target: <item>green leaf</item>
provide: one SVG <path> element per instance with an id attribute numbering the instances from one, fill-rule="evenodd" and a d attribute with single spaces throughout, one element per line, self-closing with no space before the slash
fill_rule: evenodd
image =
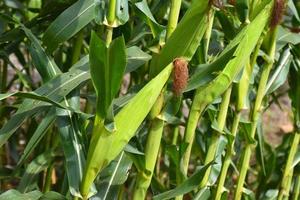
<path id="1" fill-rule="evenodd" d="M 291 32 L 291 31 L 286 29 L 281 26 L 278 27 L 277 42 L 277 50 L 280 49 L 286 45 L 286 43 L 296 44 L 300 43 L 300 39 L 299 34 Z"/>
<path id="2" fill-rule="evenodd" d="M 244 22 L 248 21 L 249 15 L 249 1 L 247 0 L 238 0 L 236 1 L 236 5 L 235 7 L 239 18 L 242 23 L 246 23 Z"/>
<path id="3" fill-rule="evenodd" d="M 128 176 L 128 173 L 131 167 L 132 163 L 132 162 L 127 155 L 123 151 L 117 159 L 110 163 L 110 165 L 101 172 L 100 177 L 101 182 L 103 183 L 101 189 L 97 195 L 97 197 L 99 197 L 103 200 L 110 199 L 108 195 L 114 185 L 119 185 L 123 184 L 126 180 Z"/>
<path id="4" fill-rule="evenodd" d="M 34 180 L 40 172 L 41 172 L 49 167 L 49 165 L 52 161 L 55 155 L 53 150 L 49 150 L 36 157 L 26 168 L 25 173 L 22 178 L 20 182 L 18 187 L 18 191 L 22 192 L 26 192 L 32 185 Z"/>
<path id="5" fill-rule="evenodd" d="M 80 123 L 76 115 L 72 115 L 70 111 L 63 110 L 61 109 L 57 109 L 57 124 L 60 135 L 62 147 L 64 152 L 64 156 L 66 160 L 66 164 L 65 165 L 67 174 L 70 193 L 74 196 L 82 198 L 80 192 L 80 184 L 82 180 L 84 168 L 86 163 L 85 159 L 84 148 L 82 140 L 79 135 L 82 135 L 78 126 Z M 90 195 L 96 194 L 95 188 L 91 187 Z"/>
<path id="6" fill-rule="evenodd" d="M 257 139 L 258 143 L 257 148 L 258 148 L 257 159 L 260 163 L 262 168 L 263 174 L 265 177 L 266 175 L 265 159 L 264 156 L 264 143 L 265 143 L 264 139 L 262 119 L 260 117 L 257 122 Z"/>
<path id="7" fill-rule="evenodd" d="M 108 10 L 108 2 L 105 0 L 95 0 L 95 13 L 94 11 L 95 22 L 100 25 L 103 25 L 104 21 L 105 23 L 106 15 L 106 10 Z"/>
<path id="8" fill-rule="evenodd" d="M 22 3 L 20 1 L 16 0 L 4 0 L 4 2 L 6 5 L 7 6 L 11 8 L 18 9 L 24 9 L 24 7 Z"/>
<path id="9" fill-rule="evenodd" d="M 128 176 L 128 172 L 131 167 L 132 163 L 132 161 L 128 158 L 130 157 L 126 155 L 124 151 L 123 150 L 119 156 L 118 156 L 116 160 L 112 161 L 108 167 L 103 170 L 100 174 L 100 178 L 101 182 L 109 182 L 107 183 L 111 184 L 107 186 L 110 187 L 110 185 L 120 185 L 124 183 L 126 180 Z"/>
<path id="10" fill-rule="evenodd" d="M 0 94 L 0 101 L 12 96 L 20 97 L 29 99 L 36 100 L 41 101 L 39 102 L 49 103 L 60 108 L 68 109 L 68 108 L 61 104 L 48 98 L 44 96 L 39 95 L 33 92 L 14 92 L 12 93 Z M 46 103 L 45 105 L 47 105 Z"/>
<path id="11" fill-rule="evenodd" d="M 237 30 L 236 29 L 234 25 L 234 20 L 233 22 L 234 17 L 228 12 L 224 12 L 224 10 L 219 10 L 221 11 L 216 12 L 216 16 L 222 27 L 222 29 L 224 33 L 226 38 L 231 39 L 233 39 L 236 35 Z"/>
<path id="12" fill-rule="evenodd" d="M 134 5 L 136 8 L 137 13 L 146 24 L 150 27 L 153 37 L 157 37 L 162 31 L 165 28 L 157 22 L 152 14 L 150 9 L 146 0 L 142 0 L 142 1 L 135 3 L 134 4 Z"/>
<path id="13" fill-rule="evenodd" d="M 88 153 L 87 164 L 83 184 L 81 189 L 82 195 L 87 195 L 87 192 L 90 186 L 99 172 L 111 162 L 124 148 L 129 141 L 134 135 L 136 131 L 143 121 L 149 112 L 159 95 L 162 89 L 169 77 L 171 73 L 173 66 L 172 64 L 169 64 L 162 72 L 148 83 L 141 91 L 137 93 L 121 111 L 117 114 L 115 118 L 115 122 L 117 129 L 111 133 L 102 126 L 98 127 L 94 127 L 93 134 Z M 139 107 L 139 109 L 135 108 Z"/>
<path id="14" fill-rule="evenodd" d="M 47 46 L 47 50 L 51 52 L 57 48 L 59 44 L 67 40 L 73 36 L 94 19 L 94 13 L 95 5 L 94 0 L 79 0 L 71 6 L 58 16 L 52 23 L 45 32 L 43 39 L 43 43 Z"/>
<path id="15" fill-rule="evenodd" d="M 194 200 L 208 200 L 211 195 L 210 189 L 207 187 L 205 187 L 201 189 L 196 195 L 193 199 Z"/>
<path id="16" fill-rule="evenodd" d="M 257 141 L 251 137 L 251 123 L 249 122 L 240 122 L 241 132 L 244 140 L 249 144 L 251 144 L 256 145 L 257 143 Z"/>
<path id="17" fill-rule="evenodd" d="M 129 144 L 127 144 L 124 149 L 125 152 L 138 155 L 144 155 L 144 153 L 140 151 L 136 148 L 132 146 Z"/>
<path id="18" fill-rule="evenodd" d="M 153 200 L 161 200 L 170 199 L 187 193 L 199 187 L 199 179 L 200 181 L 203 177 L 206 171 L 206 169 L 213 163 L 210 163 L 202 167 L 190 177 L 186 180 L 180 185 L 173 189 L 157 195 L 153 197 Z"/>
<path id="19" fill-rule="evenodd" d="M 300 151 L 297 151 L 294 158 L 292 166 L 290 166 L 290 170 L 294 170 L 292 169 L 295 168 L 298 164 L 300 161 Z"/>
<path id="20" fill-rule="evenodd" d="M 148 54 L 144 52 L 139 48 L 137 46 L 133 46 L 131 47 L 126 49 L 127 59 L 127 66 L 125 72 L 125 73 L 129 73 L 136 70 L 139 67 L 143 65 L 152 58 L 151 57 L 149 54 Z"/>
<path id="21" fill-rule="evenodd" d="M 229 50 L 225 53 L 219 56 L 216 60 L 209 64 L 204 64 L 199 66 L 189 80 L 185 92 L 195 89 L 207 83 L 215 78 L 218 74 L 218 72 L 224 68 L 229 61 L 229 60 L 233 58 L 233 54 L 236 49 L 236 46 Z"/>
<path id="22" fill-rule="evenodd" d="M 37 190 L 26 193 L 25 194 L 13 189 L 11 189 L 7 191 L 0 195 L 0 200 L 39 200 L 39 199 L 42 195 L 43 194 L 39 191 L 37 191 Z"/>
<path id="23" fill-rule="evenodd" d="M 58 193 L 53 191 L 48 191 L 50 192 L 47 192 L 41 196 L 39 200 L 66 200 L 68 199 L 64 196 Z"/>
<path id="24" fill-rule="evenodd" d="M 108 48 L 105 43 L 98 37 L 95 32 L 92 32 L 90 44 L 90 52 L 89 56 L 90 64 L 91 77 L 96 91 L 97 99 L 97 108 L 96 114 L 102 119 L 106 118 L 108 114 L 108 110 L 111 105 L 113 100 L 119 89 L 122 80 L 126 65 L 126 56 L 125 43 L 123 37 L 120 37 L 112 41 L 112 42 Z"/>
<path id="25" fill-rule="evenodd" d="M 72 66 L 70 72 L 64 73 L 56 77 L 36 90 L 34 94 L 41 97 L 44 101 L 55 104 L 55 102 L 59 102 L 69 93 L 75 88 L 90 78 L 89 67 L 89 57 L 85 56 L 80 60 Z M 12 116 L 10 120 L 0 129 L 0 146 L 2 146 L 8 139 L 22 124 L 25 119 L 42 110 L 44 110 L 47 103 L 39 101 L 35 101 L 28 99 L 21 104 L 16 114 Z M 132 51 L 136 52 L 140 51 L 133 47 L 127 49 L 128 53 L 127 61 L 128 59 L 127 71 L 129 72 L 134 69 L 138 67 L 138 64 L 144 63 L 148 56 L 141 52 L 138 57 L 133 57 Z M 10 97 L 12 93 L 8 93 L 6 94 L 0 94 L 0 100 Z M 62 104 L 59 105 L 63 106 Z"/>
<path id="26" fill-rule="evenodd" d="M 69 93 L 75 88 L 79 86 L 82 83 L 90 78 L 90 74 L 88 72 L 88 65 L 78 65 L 78 67 L 74 68 L 69 72 L 59 75 L 36 90 L 35 91 L 36 94 L 44 96 L 56 102 L 60 101 Z M 12 116 L 10 120 L 1 128 L 0 133 L 0 146 L 2 146 L 9 138 L 21 125 L 26 118 L 44 109 L 43 107 L 48 103 L 35 100 L 26 99 L 20 106 L 16 114 Z"/>
<path id="27" fill-rule="evenodd" d="M 32 57 L 33 63 L 43 79 L 44 83 L 48 81 L 58 74 L 62 73 L 61 72 L 52 58 L 48 56 L 40 44 L 39 40 L 35 37 L 31 31 L 24 26 L 21 26 L 27 36 L 31 41 L 31 46 L 29 49 Z"/>
<path id="28" fill-rule="evenodd" d="M 288 0 L 288 6 L 290 10 L 291 10 L 295 17 L 298 21 L 299 23 L 300 21 L 300 17 L 295 4 L 293 0 Z"/>
<path id="29" fill-rule="evenodd" d="M 154 76 L 160 72 L 167 64 L 173 61 L 177 57 L 183 57 L 188 60 L 191 59 L 200 43 L 201 40 L 207 27 L 207 12 L 209 4 L 208 0 L 202 1 L 194 1 L 189 10 L 187 11 L 175 30 L 167 41 L 165 45 L 159 54 L 159 55 L 153 58 L 150 67 L 150 76 Z"/>
<path id="30" fill-rule="evenodd" d="M 201 113 L 205 109 L 207 105 L 211 103 L 223 93 L 225 92 L 232 82 L 237 75 L 238 75 L 245 65 L 249 58 L 267 23 L 269 18 L 270 13 L 273 4 L 269 2 L 261 11 L 252 22 L 248 25 L 233 39 L 220 56 L 225 54 L 238 44 L 237 48 L 234 53 L 232 58 L 226 65 L 222 72 L 212 81 L 208 84 L 198 88 L 198 92 L 193 104 L 200 106 Z"/>
<path id="31" fill-rule="evenodd" d="M 263 198 L 265 200 L 276 200 L 278 196 L 279 192 L 278 189 L 269 189 L 265 194 Z"/>
<path id="32" fill-rule="evenodd" d="M 118 25 L 122 25 L 126 23 L 129 19 L 128 4 L 128 0 L 117 0 L 116 3 L 116 17 L 117 23 Z"/>
<path id="33" fill-rule="evenodd" d="M 55 113 L 55 109 L 53 108 L 51 109 L 50 109 L 46 115 L 40 123 L 28 142 L 23 152 L 21 157 L 18 162 L 18 166 L 20 166 L 24 161 L 28 159 L 29 156 L 43 137 L 47 132 L 48 128 L 52 126 L 55 121 L 56 118 Z"/>
<path id="34" fill-rule="evenodd" d="M 287 46 L 283 48 L 283 51 L 280 56 L 278 61 L 275 66 L 274 65 L 275 70 L 271 76 L 271 77 L 267 84 L 266 89 L 266 94 L 269 94 L 273 92 L 281 86 L 286 82 L 290 66 L 291 58 L 290 46 L 288 44 Z"/>
<path id="35" fill-rule="evenodd" d="M 291 100 L 292 108 L 292 109 L 294 117 L 294 122 L 296 130 L 296 131 L 300 130 L 300 66 L 299 66 L 294 62 L 292 62 L 292 66 L 290 70 L 289 87 L 290 85 L 289 96 Z"/>
<path id="36" fill-rule="evenodd" d="M 217 146 L 215 157 L 215 161 L 214 162 L 211 166 L 211 172 L 209 178 L 209 185 L 211 185 L 215 184 L 219 176 L 221 170 L 222 164 L 222 154 L 225 148 L 226 148 L 227 142 L 226 138 L 223 136 L 222 135 L 219 139 Z"/>

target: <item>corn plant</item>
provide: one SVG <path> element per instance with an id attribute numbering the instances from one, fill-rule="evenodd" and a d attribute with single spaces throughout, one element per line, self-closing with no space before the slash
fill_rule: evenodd
<path id="1" fill-rule="evenodd" d="M 299 151 L 300 129 L 300 87 L 300 3 L 296 0 L 111 0 L 5 0 L 0 3 L 0 199 L 100 199 L 104 200 L 119 199 L 177 199 L 231 199 L 268 200 L 298 199 L 300 195 Z M 279 121 L 287 121 L 287 125 L 281 127 Z"/>

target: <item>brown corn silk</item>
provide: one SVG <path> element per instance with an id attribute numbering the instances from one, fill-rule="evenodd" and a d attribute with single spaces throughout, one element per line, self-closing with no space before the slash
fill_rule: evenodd
<path id="1" fill-rule="evenodd" d="M 284 13 L 285 11 L 286 3 L 285 5 L 285 0 L 275 0 L 274 3 L 274 5 L 272 13 L 272 17 L 270 22 L 270 26 L 271 28 L 275 28 L 278 24 L 280 24 L 281 21 Z"/>
<path id="2" fill-rule="evenodd" d="M 173 80 L 173 91 L 176 96 L 177 96 L 181 95 L 183 90 L 186 88 L 189 75 L 188 70 L 188 64 L 186 60 L 182 58 L 176 58 L 173 62 L 174 67 Z"/>

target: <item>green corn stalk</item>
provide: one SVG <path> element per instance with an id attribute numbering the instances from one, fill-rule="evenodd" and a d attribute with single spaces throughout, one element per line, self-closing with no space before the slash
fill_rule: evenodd
<path id="1" fill-rule="evenodd" d="M 151 121 L 151 122 L 149 134 L 147 138 L 147 142 L 145 150 L 145 165 L 143 171 L 139 171 L 137 178 L 133 195 L 133 200 L 145 199 L 147 192 L 147 190 L 151 182 L 152 177 L 160 146 L 160 143 L 163 131 L 163 127 L 164 123 L 163 120 L 157 118 Z"/>
<path id="2" fill-rule="evenodd" d="M 164 121 L 158 118 L 163 106 L 164 102 L 164 90 L 163 90 L 153 107 L 150 113 L 151 120 L 150 123 L 149 134 L 147 138 L 145 153 L 145 164 L 144 169 L 138 172 L 137 180 L 135 186 L 133 194 L 133 199 L 136 200 L 145 199 L 147 193 L 147 189 L 149 188 L 153 174 L 155 166 L 156 160 L 160 163 L 158 153 L 159 153 L 160 143 L 163 133 Z M 167 28 L 167 36 L 166 41 L 175 29 L 178 21 L 179 11 L 180 13 L 181 0 L 173 0 L 171 5 L 171 9 L 169 17 L 169 22 Z"/>
<path id="3" fill-rule="evenodd" d="M 299 174 L 296 178 L 295 182 L 293 195 L 292 199 L 294 200 L 298 200 L 300 192 L 300 176 Z"/>
<path id="4" fill-rule="evenodd" d="M 191 151 L 194 138 L 194 132 L 198 122 L 198 119 L 201 113 L 196 109 L 194 109 L 194 107 L 198 106 L 194 104 L 195 96 L 190 111 L 188 119 L 188 123 L 186 129 L 184 137 L 184 141 L 189 144 L 183 156 L 182 161 L 182 165 L 183 175 L 187 175 L 188 168 Z M 204 56 L 202 57 L 206 58 L 207 52 L 208 52 L 209 42 L 211 36 L 211 32 L 214 19 L 214 16 L 212 11 L 210 11 L 210 17 L 208 17 L 209 22 L 208 23 L 208 29 L 207 29 L 203 38 L 203 46 L 204 50 L 203 52 Z M 196 93 L 200 93 L 200 90 L 197 90 Z"/>
<path id="5" fill-rule="evenodd" d="M 293 136 L 292 144 L 291 145 L 283 174 L 282 180 L 281 182 L 278 200 L 287 199 L 289 196 L 290 189 L 293 176 L 294 168 L 293 164 L 296 153 L 297 153 L 300 139 L 299 125 L 300 119 L 300 106 L 299 102 L 300 96 L 300 85 L 299 87 L 300 79 L 300 74 L 299 69 L 293 69 L 297 67 L 296 66 L 296 65 L 291 69 L 290 80 L 290 97 L 291 97 L 294 116 L 294 122 L 295 132 Z"/>
<path id="6" fill-rule="evenodd" d="M 250 24 L 245 26 L 244 28 L 236 37 L 227 47 L 222 53 L 226 53 L 229 48 L 230 50 L 233 46 L 238 45 L 237 49 L 236 49 L 234 54 L 234 58 L 229 61 L 222 72 L 209 84 L 196 90 L 195 94 L 190 111 L 186 128 L 184 141 L 188 144 L 188 146 L 183 156 L 183 170 L 186 175 L 188 167 L 191 152 L 191 148 L 193 143 L 195 132 L 199 118 L 206 107 L 209 104 L 216 98 L 226 91 L 226 90 L 231 84 L 233 80 L 243 67 L 246 63 L 251 53 L 259 39 L 262 32 L 268 20 L 272 6 L 272 1 L 267 1 L 264 5 L 257 16 L 255 18 Z"/>
<path id="7" fill-rule="evenodd" d="M 110 43 L 111 43 L 113 34 L 113 24 L 115 20 L 116 16 L 116 1 L 118 0 L 110 0 L 109 3 L 109 7 L 107 19 L 109 26 L 107 26 L 106 44 L 108 47 Z"/>
<path id="8" fill-rule="evenodd" d="M 104 126 L 95 126 L 93 130 L 93 136 L 90 145 L 87 159 L 87 163 L 81 187 L 81 193 L 84 198 L 87 199 L 89 190 L 98 173 L 102 170 L 115 158 L 119 155 L 129 141 L 134 135 L 138 128 L 145 118 L 161 92 L 171 73 L 173 68 L 172 62 L 168 66 L 140 90 L 122 109 L 114 118 L 117 129 L 113 132 L 109 132 Z M 141 106 L 142 109 L 136 110 L 137 106 Z M 152 98 L 147 98 L 149 94 Z M 131 113 L 136 112 L 135 115 Z M 130 123 L 127 122 L 129 118 Z"/>
<path id="9" fill-rule="evenodd" d="M 106 46 L 109 47 L 112 41 L 113 31 L 113 24 L 115 20 L 116 16 L 116 0 L 112 0 L 110 1 L 109 2 L 109 7 L 107 19 L 108 21 L 108 25 L 106 31 L 107 31 L 106 38 Z M 89 173 L 90 174 L 92 170 L 88 169 L 88 165 L 87 165 L 83 179 L 81 185 L 81 192 L 83 199 L 87 199 L 88 197 L 89 187 L 93 184 L 89 182 L 93 179 L 89 177 Z M 104 127 L 105 116 L 98 111 L 99 108 L 96 108 L 97 110 L 94 122 L 93 129 L 93 134 L 92 141 L 93 139 L 94 135 L 98 134 Z M 80 40 L 80 36 L 79 34 L 79 38 Z M 89 151 L 93 151 L 91 150 L 89 149 Z M 73 52 L 76 53 L 76 52 L 77 51 Z"/>
<path id="10" fill-rule="evenodd" d="M 289 196 L 290 188 L 292 180 L 294 168 L 293 170 L 293 164 L 294 158 L 298 149 L 298 147 L 300 139 L 300 133 L 295 133 L 293 138 L 292 143 L 287 160 L 283 175 L 281 185 L 279 194 L 278 199 L 279 200 L 287 199 Z"/>
<path id="11" fill-rule="evenodd" d="M 262 102 L 265 95 L 266 86 L 269 76 L 270 72 L 272 68 L 275 57 L 276 43 L 277 28 L 275 28 L 270 30 L 269 35 L 270 33 L 270 40 L 268 48 L 268 58 L 266 58 L 266 66 L 264 66 L 259 84 L 256 98 L 253 110 L 252 109 L 251 120 L 251 127 L 250 136 L 253 141 L 255 136 L 258 120 L 261 114 L 262 106 Z M 242 196 L 244 183 L 249 166 L 250 159 L 253 148 L 253 143 L 252 145 L 248 140 L 245 148 L 242 154 L 242 160 L 239 171 L 240 172 L 239 176 L 236 190 L 235 195 L 235 200 L 240 200 Z"/>
<path id="12" fill-rule="evenodd" d="M 232 87 L 230 86 L 226 91 L 223 96 L 222 101 L 220 106 L 220 110 L 217 119 L 217 125 L 218 131 L 214 131 L 211 140 L 211 142 L 208 149 L 204 163 L 206 165 L 214 160 L 216 155 L 215 156 L 220 136 L 221 133 L 222 135 L 222 132 L 225 126 L 226 122 L 228 108 L 229 106 Z M 206 187 L 208 183 L 211 170 L 211 166 L 209 166 L 206 171 L 202 180 L 200 184 L 200 188 Z"/>
<path id="13" fill-rule="evenodd" d="M 217 185 L 217 189 L 216 191 L 215 198 L 216 200 L 220 200 L 222 195 L 225 182 L 227 175 L 228 169 L 232 161 L 231 158 L 233 156 L 235 139 L 237 133 L 240 120 L 241 116 L 241 113 L 245 106 L 245 102 L 247 98 L 248 94 L 249 84 L 250 79 L 256 59 L 258 55 L 259 51 L 262 42 L 262 38 L 258 43 L 252 57 L 251 62 L 251 63 L 248 62 L 245 69 L 243 73 L 240 81 L 238 85 L 238 97 L 236 106 L 236 110 L 231 129 L 231 132 L 233 139 L 232 141 L 228 143 L 225 155 L 223 161 L 219 178 Z"/>
<path id="14" fill-rule="evenodd" d="M 171 6 L 170 10 L 169 19 L 167 27 L 167 32 L 166 39 L 168 39 L 171 35 L 175 29 L 177 25 L 179 15 L 180 11 L 181 4 L 181 0 L 172 0 L 171 2 Z"/>

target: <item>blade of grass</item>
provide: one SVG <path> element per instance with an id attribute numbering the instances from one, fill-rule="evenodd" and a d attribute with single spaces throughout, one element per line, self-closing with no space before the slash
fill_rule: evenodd
<path id="1" fill-rule="evenodd" d="M 48 151 L 43 153 L 35 158 L 28 166 L 26 169 L 25 173 L 22 178 L 18 187 L 18 191 L 23 192 L 23 193 L 28 191 L 29 188 L 30 190 L 34 179 L 37 178 L 37 175 L 44 170 L 47 169 L 48 165 L 53 161 L 55 154 L 53 149 L 52 149 Z"/>
<path id="2" fill-rule="evenodd" d="M 41 122 L 28 142 L 23 152 L 21 157 L 18 162 L 18 166 L 20 166 L 24 161 L 28 159 L 29 156 L 46 133 L 50 126 L 51 127 L 55 121 L 56 118 L 54 108 L 52 109 L 50 109 Z"/>
<path id="3" fill-rule="evenodd" d="M 94 15 L 95 5 L 94 0 L 79 0 L 67 9 L 54 20 L 45 32 L 43 38 L 43 42 L 46 47 L 48 51 L 52 52 L 57 48 L 59 44 L 67 40 L 73 36 L 94 19 Z"/>

